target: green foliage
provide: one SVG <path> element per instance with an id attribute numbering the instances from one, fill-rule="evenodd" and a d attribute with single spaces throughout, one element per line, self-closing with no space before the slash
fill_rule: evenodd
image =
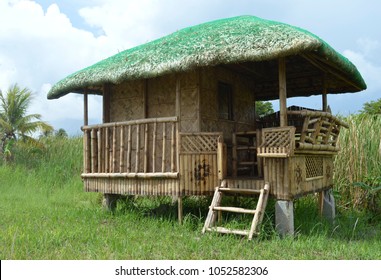
<path id="1" fill-rule="evenodd" d="M 349 207 L 353 207 L 360 210 L 366 209 L 376 214 L 380 214 L 381 204 L 381 192 L 377 190 L 381 183 L 380 174 L 381 176 L 381 115 L 372 115 L 363 114 L 359 115 L 352 115 L 345 120 L 350 125 L 349 129 L 342 129 L 340 133 L 338 145 L 339 143 L 341 150 L 335 159 L 335 164 L 334 183 L 337 188 L 340 195 L 340 201 L 343 206 Z"/>
<path id="2" fill-rule="evenodd" d="M 258 117 L 262 117 L 269 114 L 274 113 L 273 106 L 271 102 L 265 101 L 257 101 L 255 105 L 256 114 Z"/>
<path id="3" fill-rule="evenodd" d="M 47 132 L 53 130 L 51 126 L 41 120 L 41 114 L 26 114 L 32 102 L 32 92 L 27 88 L 20 88 L 17 84 L 13 84 L 4 95 L 0 90 L 0 134 L 1 138 L 0 140 L 1 150 L 6 158 L 7 154 L 11 153 L 9 142 L 20 140 L 33 146 L 38 146 L 39 144 L 32 136 L 34 132 L 43 131 Z M 6 152 L 7 147 L 8 147 L 8 151 Z"/>
<path id="4" fill-rule="evenodd" d="M 363 108 L 363 109 L 359 111 L 363 114 L 368 114 L 372 115 L 381 114 L 381 98 L 375 101 L 372 101 L 364 103 Z"/>

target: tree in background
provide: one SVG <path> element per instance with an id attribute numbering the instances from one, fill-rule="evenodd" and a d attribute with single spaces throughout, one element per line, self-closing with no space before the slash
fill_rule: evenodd
<path id="1" fill-rule="evenodd" d="M 271 102 L 265 101 L 257 101 L 255 105 L 256 114 L 258 117 L 262 117 L 269 114 L 274 113 L 273 106 Z"/>
<path id="2" fill-rule="evenodd" d="M 4 95 L 0 89 L 0 149 L 6 160 L 10 157 L 12 145 L 20 140 L 26 143 L 33 144 L 38 144 L 37 140 L 33 138 L 33 134 L 40 131 L 44 133 L 53 130 L 53 127 L 45 122 L 41 121 L 41 114 L 27 114 L 32 101 L 32 92 L 27 88 L 20 88 L 17 84 L 13 84 Z"/>
<path id="3" fill-rule="evenodd" d="M 363 108 L 364 109 L 360 110 L 360 113 L 373 115 L 380 114 L 381 114 L 381 98 L 375 101 L 372 101 L 364 103 Z"/>

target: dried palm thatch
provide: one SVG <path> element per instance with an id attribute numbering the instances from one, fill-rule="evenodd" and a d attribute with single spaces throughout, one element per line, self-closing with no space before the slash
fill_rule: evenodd
<path id="1" fill-rule="evenodd" d="M 335 85 L 330 88 L 330 93 L 353 92 L 365 89 L 366 85 L 356 67 L 347 59 L 338 53 L 325 42 L 315 35 L 302 29 L 282 23 L 262 19 L 252 16 L 241 16 L 206 23 L 183 29 L 157 40 L 126 50 L 70 75 L 53 86 L 48 95 L 48 99 L 55 99 L 72 92 L 82 93 L 85 88 L 93 88 L 106 83 L 118 84 L 126 80 L 150 78 L 169 73 L 186 71 L 200 67 L 244 63 L 252 63 L 269 61 L 282 57 L 308 55 L 302 60 L 306 63 L 313 64 L 322 70 L 326 66 L 335 71 L 335 76 L 340 75 L 341 79 L 335 78 Z M 300 95 L 296 91 L 293 96 Z M 298 71 L 305 72 L 305 68 Z"/>

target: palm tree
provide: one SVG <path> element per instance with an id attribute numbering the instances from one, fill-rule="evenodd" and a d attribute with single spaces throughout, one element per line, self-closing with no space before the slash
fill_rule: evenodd
<path id="1" fill-rule="evenodd" d="M 4 96 L 0 89 L 0 138 L 1 151 L 4 153 L 9 143 L 11 143 L 20 140 L 36 144 L 37 140 L 32 137 L 33 133 L 40 131 L 50 131 L 54 128 L 41 120 L 41 114 L 28 114 L 28 108 L 30 107 L 32 100 L 32 91 L 27 88 L 20 88 L 17 84 L 13 84 L 8 90 Z"/>

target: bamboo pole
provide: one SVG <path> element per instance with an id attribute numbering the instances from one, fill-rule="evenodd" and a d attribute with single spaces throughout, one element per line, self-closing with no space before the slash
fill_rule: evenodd
<path id="1" fill-rule="evenodd" d="M 91 172 L 95 173 L 97 170 L 97 135 L 97 131 L 96 129 L 92 129 L 91 132 Z"/>
<path id="2" fill-rule="evenodd" d="M 237 177 L 238 172 L 237 167 L 238 163 L 237 154 L 237 140 L 236 135 L 237 134 L 233 133 L 232 138 L 232 159 L 233 177 Z"/>
<path id="3" fill-rule="evenodd" d="M 131 148 L 132 144 L 131 133 L 132 135 L 131 129 L 131 125 L 128 125 L 128 132 L 127 149 L 127 172 L 131 172 Z"/>
<path id="4" fill-rule="evenodd" d="M 87 90 L 85 87 L 84 96 L 84 126 L 87 126 L 88 124 L 88 95 Z"/>
<path id="5" fill-rule="evenodd" d="M 176 122 L 178 121 L 178 117 L 165 117 L 161 118 L 153 118 L 134 120 L 131 121 L 117 122 L 100 124 L 83 126 L 82 129 L 90 129 L 102 127 L 107 127 L 120 126 L 124 125 L 125 126 L 132 125 L 155 123 L 155 122 L 160 123 L 172 122 Z M 209 133 L 212 134 L 214 133 Z"/>
<path id="6" fill-rule="evenodd" d="M 157 131 L 157 122 L 154 123 L 153 131 L 153 135 L 152 158 L 152 172 L 155 173 L 156 169 L 156 143 L 157 135 L 156 137 Z"/>
<path id="7" fill-rule="evenodd" d="M 138 173 L 139 171 L 139 162 L 140 146 L 140 126 L 138 123 L 136 131 L 136 146 L 135 163 L 135 173 Z"/>
<path id="8" fill-rule="evenodd" d="M 175 123 L 172 123 L 171 130 L 171 172 L 175 172 L 176 171 L 175 162 L 175 151 L 176 147 L 175 136 Z"/>
<path id="9" fill-rule="evenodd" d="M 80 176 L 83 178 L 131 178 L 129 179 L 138 178 L 148 179 L 153 178 L 176 179 L 178 179 L 180 173 L 176 172 L 168 172 L 160 173 L 162 172 L 150 173 L 146 173 L 140 172 L 134 173 L 136 172 L 131 172 L 129 173 L 85 173 Z"/>
<path id="10" fill-rule="evenodd" d="M 327 92 L 327 75 L 328 74 L 324 73 L 323 81 L 323 85 L 322 102 L 322 109 L 325 113 L 326 112 L 328 111 L 328 107 Z"/>
<path id="11" fill-rule="evenodd" d="M 90 158 L 91 154 L 90 149 L 91 145 L 90 132 L 89 130 L 85 130 L 84 133 L 83 146 L 84 144 L 84 172 L 86 173 L 90 173 L 91 171 L 91 160 Z"/>
<path id="12" fill-rule="evenodd" d="M 116 165 L 117 161 L 116 156 L 116 144 L 117 140 L 116 131 L 116 126 L 114 126 L 113 129 L 113 134 L 112 138 L 113 136 L 112 147 L 112 172 L 116 172 Z"/>
<path id="13" fill-rule="evenodd" d="M 145 124 L 144 131 L 144 169 L 144 173 L 148 172 L 147 171 L 148 165 L 148 124 Z"/>
<path id="14" fill-rule="evenodd" d="M 99 129 L 97 133 L 98 133 L 97 137 L 98 141 L 98 168 L 97 172 L 100 173 L 102 172 L 102 161 L 103 163 L 102 156 L 102 129 Z"/>
<path id="15" fill-rule="evenodd" d="M 279 92 L 280 112 L 280 126 L 282 127 L 287 126 L 287 98 L 286 77 L 286 61 L 284 57 L 283 58 L 279 58 L 279 64 L 278 62 L 279 72 Z"/>
<path id="16" fill-rule="evenodd" d="M 125 157 L 124 159 L 125 153 L 125 145 L 124 132 L 125 128 L 126 127 L 122 126 L 120 128 L 120 157 L 119 168 L 119 172 L 124 172 L 125 168 Z"/>
<path id="17" fill-rule="evenodd" d="M 166 171 L 165 170 L 165 161 L 166 155 L 165 157 L 166 153 L 166 123 L 163 123 L 163 127 L 162 144 L 162 172 Z"/>
<path id="18" fill-rule="evenodd" d="M 110 172 L 109 157 L 110 144 L 109 139 L 109 127 L 105 128 L 106 133 L 105 134 L 105 147 L 106 145 L 105 154 L 105 173 Z"/>

